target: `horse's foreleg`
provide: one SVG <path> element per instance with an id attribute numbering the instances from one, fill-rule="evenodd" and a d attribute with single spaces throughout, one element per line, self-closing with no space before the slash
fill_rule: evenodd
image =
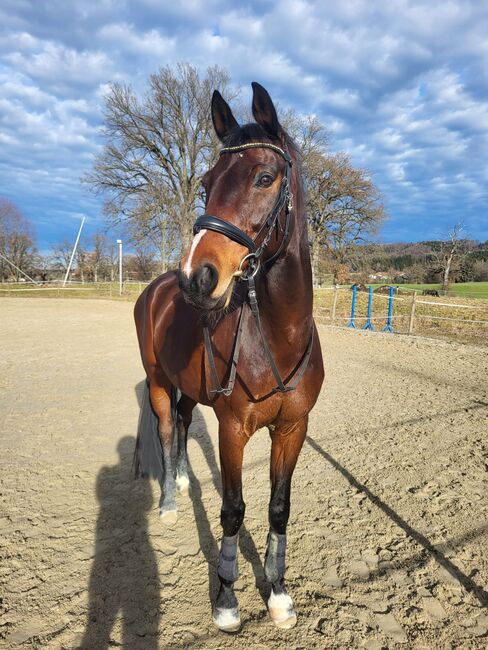
<path id="1" fill-rule="evenodd" d="M 159 419 L 158 429 L 162 447 L 163 461 L 163 475 L 161 481 L 161 488 L 162 492 L 160 504 L 160 516 L 163 522 L 169 525 L 175 524 L 177 517 L 177 513 L 175 493 L 176 489 L 172 458 L 172 451 L 174 431 L 174 426 L 171 405 L 170 391 L 171 387 L 166 388 L 150 381 L 150 397 L 152 406 Z"/>
<path id="2" fill-rule="evenodd" d="M 183 394 L 180 399 L 177 406 L 177 438 L 176 475 L 176 486 L 178 491 L 183 494 L 187 494 L 189 486 L 187 450 L 187 444 L 188 430 L 192 420 L 192 412 L 196 402 L 187 396 Z"/>
<path id="3" fill-rule="evenodd" d="M 271 479 L 271 496 L 269 504 L 269 530 L 264 569 L 267 581 L 271 583 L 271 593 L 268 602 L 268 607 L 272 620 L 278 627 L 286 629 L 293 627 L 296 623 L 296 616 L 291 598 L 286 591 L 284 582 L 286 555 L 286 532 L 290 509 L 290 496 L 292 475 L 305 438 L 308 421 L 308 416 L 291 427 L 277 427 L 271 434 L 272 441 L 270 471 Z"/>
<path id="4" fill-rule="evenodd" d="M 245 508 L 242 493 L 242 473 L 243 451 L 247 440 L 240 428 L 234 424 L 224 428 L 221 423 L 219 431 L 219 446 L 223 493 L 223 499 L 221 511 L 221 522 L 223 533 L 218 563 L 218 574 L 220 581 L 220 587 L 213 612 L 213 621 L 222 630 L 230 632 L 237 631 L 240 627 L 240 617 L 237 600 L 234 591 L 234 583 L 238 577 L 238 563 L 237 559 L 238 545 L 238 533 L 244 518 Z"/>

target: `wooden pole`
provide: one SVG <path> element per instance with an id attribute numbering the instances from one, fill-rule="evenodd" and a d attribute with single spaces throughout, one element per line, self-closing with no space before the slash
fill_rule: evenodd
<path id="1" fill-rule="evenodd" d="M 335 322 L 336 312 L 336 305 L 337 301 L 338 291 L 337 285 L 335 285 L 334 288 L 333 301 L 331 313 L 331 320 Z"/>
<path id="2" fill-rule="evenodd" d="M 415 291 L 414 290 L 412 298 L 410 316 L 409 323 L 408 334 L 412 334 L 414 330 L 414 322 L 415 314 L 416 300 L 417 292 Z"/>

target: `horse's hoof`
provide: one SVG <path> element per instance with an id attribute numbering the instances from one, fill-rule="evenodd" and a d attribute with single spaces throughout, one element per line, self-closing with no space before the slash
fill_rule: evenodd
<path id="1" fill-rule="evenodd" d="M 187 496 L 189 492 L 189 479 L 187 476 L 183 475 L 177 475 L 176 480 L 176 487 L 179 493 L 185 496 Z"/>
<path id="2" fill-rule="evenodd" d="M 297 617 L 293 607 L 293 603 L 291 598 L 288 594 L 284 593 L 276 595 L 272 590 L 268 603 L 268 608 L 270 616 L 275 626 L 281 629 L 290 629 L 296 625 L 297 621 Z"/>
<path id="3" fill-rule="evenodd" d="M 212 618 L 214 623 L 221 631 L 230 632 L 230 633 L 239 631 L 241 626 L 241 621 L 238 608 L 223 608 L 215 607 L 213 611 Z"/>
<path id="4" fill-rule="evenodd" d="M 159 512 L 161 521 L 166 525 L 170 526 L 175 524 L 176 523 L 178 518 L 177 514 L 177 510 L 163 510 L 163 508 L 161 508 Z"/>

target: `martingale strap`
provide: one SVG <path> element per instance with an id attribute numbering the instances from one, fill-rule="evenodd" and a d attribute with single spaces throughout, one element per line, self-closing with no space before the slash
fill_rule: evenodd
<path id="1" fill-rule="evenodd" d="M 252 313 L 254 317 L 266 354 L 274 376 L 277 382 L 277 386 L 273 389 L 272 393 L 281 392 L 283 393 L 295 390 L 300 380 L 305 372 L 309 362 L 313 346 L 314 330 L 313 323 L 309 341 L 300 365 L 295 374 L 292 382 L 286 385 L 283 380 L 264 335 L 262 328 L 254 281 L 254 277 L 250 277 L 248 281 L 249 289 L 249 301 Z"/>
<path id="2" fill-rule="evenodd" d="M 299 367 L 286 384 L 283 380 L 263 332 L 255 286 L 254 277 L 250 276 L 247 280 L 248 284 L 248 291 L 249 305 L 253 316 L 270 366 L 277 383 L 271 393 L 283 393 L 290 392 L 296 389 L 308 366 L 313 348 L 314 334 L 314 328 L 313 324 L 308 342 Z M 203 326 L 205 348 L 209 362 L 214 388 L 208 391 L 212 394 L 222 394 L 228 397 L 232 392 L 235 384 L 238 360 L 240 351 L 243 322 L 244 305 L 243 303 L 239 317 L 237 333 L 234 346 L 228 383 L 227 387 L 223 387 L 218 376 L 209 329 L 207 325 Z"/>

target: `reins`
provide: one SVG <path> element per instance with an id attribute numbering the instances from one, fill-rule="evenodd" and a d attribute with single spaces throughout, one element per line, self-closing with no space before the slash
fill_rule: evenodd
<path id="1" fill-rule="evenodd" d="M 286 166 L 276 202 L 254 239 L 250 238 L 242 229 L 214 215 L 206 214 L 196 219 L 193 229 L 194 235 L 203 229 L 213 230 L 248 248 L 249 252 L 241 261 L 236 277 L 240 281 L 247 282 L 247 298 L 253 316 L 270 366 L 277 383 L 272 393 L 279 392 L 283 393 L 295 390 L 309 363 L 313 346 L 314 329 L 313 325 L 308 343 L 299 366 L 289 379 L 290 383 L 284 383 L 263 332 L 260 315 L 255 284 L 255 277 L 261 266 L 268 270 L 282 252 L 289 238 L 293 201 L 293 197 L 290 189 L 292 160 L 287 152 L 274 144 L 263 142 L 254 142 L 236 146 L 221 148 L 220 154 L 238 152 L 253 148 L 268 148 L 280 154 L 286 160 Z M 232 393 L 235 384 L 243 324 L 244 302 L 239 317 L 236 336 L 234 344 L 229 379 L 226 387 L 222 386 L 217 373 L 210 332 L 207 324 L 203 324 L 204 343 L 215 388 L 209 390 L 210 393 L 221 394 L 228 396 Z M 278 223 L 280 214 L 285 209 L 285 221 L 282 240 L 278 249 L 272 256 L 262 263 L 261 258 L 269 243 Z M 268 230 L 259 246 L 255 243 L 266 230 Z M 248 262 L 246 269 L 241 268 L 246 261 Z"/>

